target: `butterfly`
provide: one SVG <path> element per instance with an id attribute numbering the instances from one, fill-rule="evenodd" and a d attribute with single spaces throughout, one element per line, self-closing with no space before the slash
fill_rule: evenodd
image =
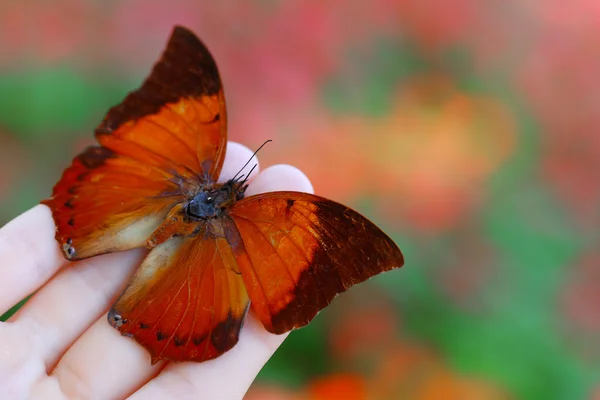
<path id="1" fill-rule="evenodd" d="M 176 26 L 161 57 L 139 89 L 128 94 L 122 103 L 110 109 L 95 131 L 96 144 L 75 157 L 53 189 L 52 196 L 42 202 L 50 207 L 56 226 L 56 237 L 67 260 L 78 260 L 102 254 L 143 247 L 150 250 L 109 312 L 107 321 L 125 336 L 131 337 L 149 351 L 153 364 L 160 360 L 200 362 L 218 357 L 235 346 L 250 305 L 267 332 L 280 334 L 306 325 L 341 292 L 381 272 L 401 267 L 405 260 L 397 245 L 373 223 L 348 207 L 312 194 L 288 191 L 274 192 L 245 196 L 249 174 L 236 176 L 225 183 L 217 183 L 225 156 L 227 119 L 224 93 L 216 64 L 205 45 L 187 28 Z"/>

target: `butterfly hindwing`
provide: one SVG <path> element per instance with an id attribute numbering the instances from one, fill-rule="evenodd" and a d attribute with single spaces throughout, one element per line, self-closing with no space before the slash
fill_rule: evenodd
<path id="1" fill-rule="evenodd" d="M 254 309 L 267 330 L 279 334 L 308 324 L 318 312 L 329 304 L 337 294 L 379 273 L 402 266 L 404 262 L 403 255 L 393 241 L 369 220 L 349 208 L 334 202 L 311 194 L 292 192 L 272 192 L 249 197 L 237 203 L 230 212 L 242 239 L 243 249 L 236 249 L 242 245 L 232 244 L 235 253 L 249 259 L 249 262 L 240 262 L 241 272 Z"/>
<path id="2" fill-rule="evenodd" d="M 172 206 L 185 200 L 192 193 L 197 192 L 203 183 L 217 180 L 224 158 L 226 139 L 226 111 L 222 86 L 216 66 L 206 47 L 188 29 L 176 27 L 161 58 L 154 67 L 150 75 L 139 89 L 129 94 L 123 102 L 111 109 L 96 130 L 96 138 L 101 146 L 92 146 L 74 159 L 54 188 L 52 197 L 42 202 L 51 208 L 57 227 L 56 236 L 67 258 L 73 260 L 142 246 L 154 229 L 160 225 Z"/>
<path id="3" fill-rule="evenodd" d="M 186 360 L 203 361 L 217 357 L 235 345 L 250 303 L 241 275 L 240 269 L 227 239 L 222 233 L 226 222 L 214 220 L 207 228 L 212 233 L 202 232 L 195 237 L 178 237 L 170 239 L 153 249 L 136 272 L 124 292 L 115 304 L 109 314 L 109 322 L 124 335 L 131 336 L 150 352 L 153 363 L 161 359 L 180 361 Z"/>

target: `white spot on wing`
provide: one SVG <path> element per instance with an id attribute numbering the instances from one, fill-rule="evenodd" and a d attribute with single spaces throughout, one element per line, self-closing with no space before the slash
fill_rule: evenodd
<path id="1" fill-rule="evenodd" d="M 143 244 L 146 240 L 162 222 L 162 218 L 159 216 L 147 216 L 147 217 L 137 220 L 120 231 L 121 232 L 116 233 L 116 239 L 122 248 L 135 247 L 141 243 Z"/>
<path id="2" fill-rule="evenodd" d="M 172 238 L 152 249 L 143 262 L 140 267 L 139 272 L 142 278 L 152 278 L 160 269 L 168 266 L 170 257 L 176 255 L 178 249 L 182 243 L 183 238 Z"/>

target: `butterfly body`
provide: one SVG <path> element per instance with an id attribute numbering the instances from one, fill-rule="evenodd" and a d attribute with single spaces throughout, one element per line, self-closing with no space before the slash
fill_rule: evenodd
<path id="1" fill-rule="evenodd" d="M 402 253 L 390 238 L 369 220 L 346 206 L 312 194 L 286 191 L 245 196 L 249 173 L 218 184 L 226 147 L 226 111 L 223 90 L 216 66 L 207 48 L 188 29 L 176 27 L 162 56 L 143 85 L 110 110 L 95 132 L 98 145 L 90 147 L 76 157 L 55 186 L 51 197 L 42 202 L 50 207 L 57 227 L 56 238 L 68 260 L 77 260 L 101 254 L 141 247 L 148 248 L 149 252 L 108 314 L 108 322 L 124 335 L 134 339 L 149 351 L 153 363 L 163 359 L 175 361 L 203 361 L 217 357 L 235 345 L 250 306 L 267 331 L 278 334 L 306 325 L 341 292 L 379 273 L 401 267 L 404 262 Z"/>
<path id="2" fill-rule="evenodd" d="M 205 190 L 201 191 L 197 194 L 186 204 L 185 208 L 187 215 L 191 218 L 195 218 L 201 220 L 216 218 L 223 216 L 228 208 L 232 207 L 236 200 L 243 198 L 244 189 L 235 189 L 234 185 L 231 181 L 218 188 L 210 190 Z"/>

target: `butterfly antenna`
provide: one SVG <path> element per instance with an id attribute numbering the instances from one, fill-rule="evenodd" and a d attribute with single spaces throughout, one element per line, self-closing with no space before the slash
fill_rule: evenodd
<path id="1" fill-rule="evenodd" d="M 241 179 L 241 185 L 244 185 L 248 180 L 251 174 L 257 166 L 257 164 L 255 164 L 251 169 L 247 175 L 245 175 L 245 177 L 242 181 Z M 244 175 L 243 174 L 240 178 L 244 177 Z"/>
<path id="2" fill-rule="evenodd" d="M 235 175 L 235 176 L 230 180 L 235 182 L 237 179 L 241 179 L 244 175 L 242 175 L 239 177 L 237 177 L 256 155 L 266 144 L 272 141 L 273 140 L 267 140 L 258 148 L 244 165 Z M 247 174 L 245 180 L 247 180 L 250 174 L 254 169 L 256 167 L 256 163 L 252 168 L 249 174 Z"/>

